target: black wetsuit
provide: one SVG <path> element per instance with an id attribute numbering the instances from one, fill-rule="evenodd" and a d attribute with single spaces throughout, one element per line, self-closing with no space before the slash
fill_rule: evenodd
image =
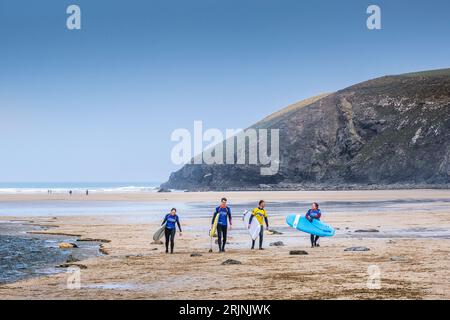
<path id="1" fill-rule="evenodd" d="M 220 252 L 224 252 L 225 250 L 225 246 L 227 241 L 227 237 L 228 221 L 232 224 L 232 221 L 231 210 L 228 206 L 224 207 L 218 206 L 220 207 L 217 207 L 214 213 L 212 220 L 212 224 L 214 224 L 214 220 L 219 213 L 219 218 L 217 226 L 218 243 Z"/>
<path id="2" fill-rule="evenodd" d="M 176 228 L 175 223 L 178 227 L 180 232 L 182 232 L 179 220 L 178 215 L 173 216 L 169 214 L 167 214 L 162 224 L 166 223 L 165 232 L 165 241 L 166 253 L 168 253 L 169 249 L 169 243 L 170 241 L 170 245 L 171 253 L 173 253 L 174 247 L 174 241 L 176 232 Z"/>
<path id="3" fill-rule="evenodd" d="M 314 236 L 316 235 L 311 234 L 310 238 L 311 242 L 311 246 L 314 247 L 318 246 L 317 241 L 319 240 L 319 236 Z"/>
<path id="4" fill-rule="evenodd" d="M 315 219 L 319 220 L 319 222 L 321 217 L 321 213 L 320 209 L 315 210 L 311 209 L 309 209 L 306 214 L 307 219 L 311 222 Z M 317 242 L 319 240 L 319 236 L 314 236 L 316 235 L 311 234 L 310 238 L 311 244 L 312 247 L 316 247 L 319 246 Z"/>

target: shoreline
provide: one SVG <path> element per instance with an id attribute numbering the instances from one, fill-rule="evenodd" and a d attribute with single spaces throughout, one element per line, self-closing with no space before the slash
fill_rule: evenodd
<path id="1" fill-rule="evenodd" d="M 397 190 L 349 190 L 327 191 L 229 191 L 219 192 L 215 191 L 205 192 L 141 192 L 119 193 L 92 193 L 87 196 L 83 194 L 50 194 L 0 194 L 0 202 L 56 201 L 133 201 L 164 202 L 170 201 L 183 202 L 202 202 L 211 201 L 218 202 L 223 195 L 233 202 L 251 202 L 260 200 L 261 197 L 267 201 L 312 201 L 315 199 L 319 201 L 329 200 L 340 201 L 354 201 L 393 200 L 409 198 L 424 199 L 431 199 L 450 198 L 450 189 L 399 189 Z"/>
<path id="2" fill-rule="evenodd" d="M 73 234 L 54 232 L 52 231 L 59 226 L 49 224 L 48 221 L 43 220 L 38 223 L 31 219 L 21 219 L 0 220 L 0 255 L 1 259 L 0 268 L 0 284 L 7 284 L 50 275 L 66 272 L 68 265 L 82 260 L 100 255 L 101 242 L 97 241 L 86 241 Z M 59 243 L 74 243 L 77 245 L 76 249 L 67 249 L 63 250 L 59 248 Z"/>
<path id="3" fill-rule="evenodd" d="M 254 292 L 265 292 L 272 299 L 450 299 L 450 277 L 447 271 L 450 259 L 450 191 L 410 190 L 405 191 L 366 191 L 330 192 L 232 193 L 224 194 L 236 203 L 262 198 L 277 202 L 278 207 L 268 207 L 271 228 L 283 234 L 264 234 L 264 251 L 250 251 L 250 240 L 235 209 L 235 223 L 229 234 L 229 243 L 225 254 L 217 254 L 217 245 L 213 244 L 214 252 L 209 254 L 210 242 L 207 234 L 210 223 L 210 216 L 181 214 L 183 235 L 176 234 L 175 255 L 165 255 L 163 245 L 153 243 L 152 234 L 160 225 L 160 220 L 141 220 L 132 215 L 114 216 L 110 215 L 30 217 L 30 222 L 51 227 L 42 233 L 76 234 L 84 238 L 104 240 L 102 247 L 108 254 L 80 261 L 81 269 L 81 289 L 67 289 L 68 274 L 64 273 L 24 280 L 0 286 L 0 299 L 248 299 L 265 299 Z M 393 211 L 379 211 L 376 206 L 363 214 L 353 211 L 325 214 L 324 221 L 336 228 L 336 237 L 320 239 L 320 248 L 310 248 L 308 235 L 286 226 L 283 214 L 271 215 L 275 209 L 287 204 L 291 199 L 308 201 L 316 196 L 321 201 L 346 201 L 350 202 L 400 200 L 404 201 Z M 183 193 L 173 195 L 165 201 L 185 201 L 196 204 L 188 210 L 205 210 L 224 193 Z M 158 202 L 169 194 L 159 193 L 148 199 L 146 195 L 120 195 L 118 200 Z M 378 290 L 367 286 L 370 266 L 379 267 L 381 286 Z M 425 207 L 413 210 L 417 205 L 416 199 L 436 200 L 433 208 Z M 350 247 L 365 247 L 369 251 L 361 252 L 344 251 Z M 27 217 L 3 217 L 0 220 L 25 221 Z M 240 265 L 221 265 L 228 259 L 240 261 Z M 290 255 L 291 250 L 305 250 L 307 255 Z M 283 241 L 283 247 L 269 246 L 278 241 Z M 93 198 L 97 201 L 110 201 L 102 196 Z M 34 198 L 22 201 L 48 201 L 45 197 L 38 200 Z M 210 270 L 221 270 L 219 276 Z M 197 207 L 197 201 L 204 206 Z"/>

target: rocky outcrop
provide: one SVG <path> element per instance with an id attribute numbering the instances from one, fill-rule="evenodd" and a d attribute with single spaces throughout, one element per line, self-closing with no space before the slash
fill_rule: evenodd
<path id="1" fill-rule="evenodd" d="M 220 264 L 222 265 L 238 265 L 242 264 L 241 262 L 233 259 L 229 259 L 225 260 L 225 261 Z"/>
<path id="2" fill-rule="evenodd" d="M 370 251 L 370 249 L 366 247 L 358 246 L 356 247 L 351 247 L 344 249 L 344 251 L 357 252 L 361 252 Z"/>
<path id="3" fill-rule="evenodd" d="M 164 188 L 194 190 L 256 190 L 303 189 L 387 188 L 450 187 L 450 69 L 383 77 L 358 84 L 337 92 L 312 98 L 288 107 L 262 120 L 251 127 L 255 129 L 280 129 L 280 161 L 278 173 L 268 176 L 262 176 L 258 165 L 199 165 L 189 164 L 171 175 L 169 181 L 160 187 Z"/>
<path id="4" fill-rule="evenodd" d="M 190 256 L 193 257 L 200 257 L 203 255 L 201 253 L 195 252 L 193 254 L 192 252 Z"/>
<path id="5" fill-rule="evenodd" d="M 270 246 L 281 247 L 279 246 L 284 246 L 284 243 L 281 241 L 278 241 L 270 243 Z"/>
<path id="6" fill-rule="evenodd" d="M 353 232 L 358 233 L 377 233 L 380 231 L 377 229 L 358 229 L 360 230 L 356 230 Z"/>
<path id="7" fill-rule="evenodd" d="M 293 255 L 308 255 L 308 252 L 303 250 L 292 250 L 288 252 L 290 253 L 288 254 Z"/>
<path id="8" fill-rule="evenodd" d="M 111 241 L 112 240 L 105 239 L 89 238 L 81 238 L 76 240 L 79 242 L 93 242 L 106 243 L 110 243 Z"/>
<path id="9" fill-rule="evenodd" d="M 78 248 L 78 246 L 76 244 L 72 243 L 68 243 L 62 242 L 64 243 L 59 243 L 59 245 L 58 245 L 60 249 L 67 249 Z"/>

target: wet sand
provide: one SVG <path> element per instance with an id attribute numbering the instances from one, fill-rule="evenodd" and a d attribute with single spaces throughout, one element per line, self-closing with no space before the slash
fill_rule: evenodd
<path id="1" fill-rule="evenodd" d="M 334 191 L 250 191 L 228 192 L 174 192 L 160 193 L 156 192 L 126 193 L 91 193 L 87 196 L 83 193 L 74 193 L 73 195 L 56 193 L 50 195 L 46 194 L 0 194 L 0 202 L 11 201 L 69 201 L 142 201 L 173 202 L 198 202 L 219 201 L 221 197 L 225 196 L 234 202 L 243 202 L 256 201 L 261 198 L 267 201 L 313 201 L 316 199 L 318 201 L 375 201 L 428 199 L 450 199 L 450 190 L 440 189 L 420 189 L 416 190 L 388 190 Z"/>
<path id="2" fill-rule="evenodd" d="M 76 234 L 83 238 L 112 241 L 102 243 L 104 255 L 77 263 L 81 268 L 81 289 L 67 289 L 68 274 L 64 273 L 36 278 L 0 286 L 0 299 L 258 299 L 450 299 L 450 276 L 448 269 L 450 262 L 450 190 L 418 190 L 390 191 L 292 192 L 247 192 L 225 193 L 234 203 L 263 198 L 281 205 L 287 201 L 379 201 L 394 200 L 403 201 L 402 209 L 391 212 L 383 210 L 359 214 L 355 212 L 328 214 L 323 219 L 337 229 L 336 237 L 320 239 L 320 248 L 310 248 L 308 235 L 286 227 L 283 215 L 271 216 L 271 228 L 284 233 L 280 235 L 265 234 L 265 251 L 251 251 L 249 239 L 236 212 L 226 253 L 218 253 L 216 244 L 213 253 L 208 253 L 210 241 L 207 235 L 211 219 L 198 217 L 182 220 L 184 232 L 181 237 L 177 232 L 175 254 L 165 254 L 162 245 L 151 244 L 151 236 L 158 226 L 157 222 L 147 222 L 108 215 L 55 217 L 32 217 L 33 223 L 51 227 L 45 233 Z M 222 193 L 158 193 L 152 194 L 100 194 L 87 197 L 77 196 L 81 200 L 102 200 L 202 202 L 209 203 L 221 197 Z M 0 201 L 48 201 L 49 196 L 63 202 L 66 196 L 53 195 L 15 196 L 2 195 Z M 417 199 L 436 200 L 431 208 L 415 208 Z M 363 252 L 348 252 L 343 249 L 360 245 L 371 250 Z M 227 258 L 241 261 L 240 265 L 221 265 Z M 294 256 L 289 254 L 289 250 L 305 250 L 309 254 Z M 277 241 L 284 241 L 285 247 L 273 247 L 268 244 Z M 2 217 L 1 220 L 28 220 L 23 218 Z M 379 232 L 356 232 L 375 228 Z M 378 272 L 379 286 L 375 286 Z M 202 256 L 190 256 L 198 252 Z"/>

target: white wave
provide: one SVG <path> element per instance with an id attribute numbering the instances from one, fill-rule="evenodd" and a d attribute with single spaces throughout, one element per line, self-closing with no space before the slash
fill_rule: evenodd
<path id="1" fill-rule="evenodd" d="M 48 194 L 50 190 L 52 194 L 65 194 L 72 190 L 73 194 L 85 194 L 86 190 L 89 190 L 89 193 L 125 193 L 148 192 L 157 192 L 159 189 L 159 187 L 147 186 L 125 186 L 121 187 L 103 187 L 81 188 L 0 188 L 0 194 Z"/>

